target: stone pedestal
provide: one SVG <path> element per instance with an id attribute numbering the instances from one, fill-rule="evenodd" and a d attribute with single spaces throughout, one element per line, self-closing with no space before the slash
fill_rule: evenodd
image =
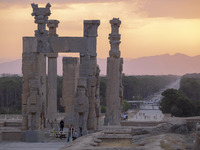
<path id="1" fill-rule="evenodd" d="M 77 89 L 77 83 L 79 75 L 79 58 L 68 57 L 64 57 L 63 60 L 63 86 L 62 91 L 61 106 L 63 106 L 65 109 L 65 116 L 64 120 L 65 124 L 69 125 L 70 124 L 74 125 L 75 124 L 74 119 L 74 106 L 75 104 L 74 99 Z"/>
<path id="2" fill-rule="evenodd" d="M 47 112 L 47 117 L 48 123 L 51 123 L 56 121 L 57 119 L 57 60 L 58 54 L 56 53 L 49 53 L 48 55 L 47 53 L 48 61 L 48 95 Z"/>

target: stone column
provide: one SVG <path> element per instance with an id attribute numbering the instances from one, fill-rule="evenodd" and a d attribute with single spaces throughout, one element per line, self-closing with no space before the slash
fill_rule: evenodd
<path id="1" fill-rule="evenodd" d="M 56 53 L 49 53 L 47 54 L 48 60 L 48 99 L 47 116 L 47 123 L 52 126 L 52 125 L 57 123 L 57 60 L 58 54 Z M 49 29 L 48 36 L 51 37 L 58 37 L 58 34 L 56 34 L 56 29 L 58 26 L 59 21 L 57 20 L 48 20 L 47 22 L 47 26 Z"/>
<path id="2" fill-rule="evenodd" d="M 96 45 L 97 29 L 100 24 L 100 21 L 98 20 L 84 20 L 84 37 L 88 38 L 87 39 L 88 44 L 88 48 L 86 52 L 80 54 L 80 77 L 86 77 L 87 79 L 87 90 L 88 88 L 87 94 L 89 101 L 89 112 L 88 116 L 87 125 L 88 130 L 96 130 L 97 128 L 97 121 L 95 109 L 95 100 L 96 82 L 96 76 L 95 78 L 96 72 L 97 61 L 96 58 L 97 55 L 96 50 Z"/>
<path id="3" fill-rule="evenodd" d="M 63 106 L 65 109 L 65 116 L 64 120 L 65 124 L 69 125 L 70 124 L 74 125 L 75 124 L 74 117 L 74 108 L 75 102 L 74 98 L 77 90 L 77 82 L 79 75 L 79 58 L 69 57 L 63 57 L 63 82 L 62 93 L 62 97 L 60 101 L 62 107 Z"/>
<path id="4" fill-rule="evenodd" d="M 49 53 L 47 54 L 48 60 L 48 94 L 47 111 L 47 119 L 48 123 L 52 123 L 57 121 L 57 60 L 58 54 L 56 53 Z"/>
<path id="5" fill-rule="evenodd" d="M 112 31 L 111 29 L 111 34 L 109 34 L 109 37 L 111 46 L 111 50 L 109 52 L 110 57 L 108 58 L 107 59 L 107 79 L 106 98 L 106 108 L 105 121 L 105 125 L 120 125 L 121 111 L 120 113 L 121 107 L 121 103 L 122 95 L 119 94 L 122 92 L 120 88 L 121 88 L 122 84 L 121 82 L 122 66 L 122 60 L 120 57 L 120 52 L 119 47 L 121 34 L 120 36 L 119 31 L 119 27 L 121 23 L 120 19 L 114 18 L 111 20 L 110 20 Z"/>

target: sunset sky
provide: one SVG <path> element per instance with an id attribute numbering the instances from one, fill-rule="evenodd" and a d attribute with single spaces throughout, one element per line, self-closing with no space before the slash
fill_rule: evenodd
<path id="1" fill-rule="evenodd" d="M 39 7 L 44 7 L 48 1 L 52 5 L 51 10 L 51 15 L 48 19 L 58 19 L 60 22 L 57 32 L 60 36 L 83 36 L 83 20 L 100 20 L 101 23 L 98 29 L 97 49 L 98 57 L 103 58 L 107 58 L 110 48 L 108 37 L 110 31 L 110 26 L 109 22 L 113 17 L 118 18 L 122 21 L 120 29 L 121 39 L 120 49 L 123 58 L 134 58 L 164 54 L 168 53 L 172 55 L 176 53 L 183 53 L 189 55 L 189 56 L 200 55 L 200 0 L 0 0 L 0 51 L 1 53 L 0 58 L 5 58 L 14 59 L 21 58 L 22 50 L 22 36 L 33 36 L 37 25 L 33 22 L 35 17 L 31 16 L 32 10 L 31 3 L 33 2 L 39 4 Z"/>

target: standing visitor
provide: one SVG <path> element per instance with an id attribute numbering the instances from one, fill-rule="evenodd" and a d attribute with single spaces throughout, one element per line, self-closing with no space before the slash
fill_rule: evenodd
<path id="1" fill-rule="evenodd" d="M 64 125 L 64 121 L 62 119 L 60 122 L 60 131 L 63 131 Z"/>

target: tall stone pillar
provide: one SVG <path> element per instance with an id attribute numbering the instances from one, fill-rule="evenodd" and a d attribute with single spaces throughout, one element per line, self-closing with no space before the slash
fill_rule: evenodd
<path id="1" fill-rule="evenodd" d="M 121 111 L 121 106 L 122 94 L 123 94 L 121 90 L 122 86 L 122 80 L 121 82 L 122 72 L 122 67 L 123 61 L 121 57 L 120 59 L 120 52 L 119 48 L 120 40 L 121 35 L 119 33 L 119 29 L 121 22 L 119 19 L 115 18 L 111 19 L 113 20 L 110 20 L 112 31 L 111 29 L 111 34 L 109 34 L 110 43 L 111 45 L 111 49 L 109 52 L 110 57 L 108 58 L 107 59 L 107 79 L 106 98 L 106 108 L 105 121 L 105 125 L 120 125 Z"/>
<path id="2" fill-rule="evenodd" d="M 47 54 L 48 60 L 48 96 L 47 113 L 47 123 L 51 125 L 52 127 L 52 124 L 57 122 L 57 60 L 58 54 L 56 53 L 49 53 Z M 57 20 L 48 20 L 47 22 L 47 26 L 49 29 L 48 36 L 51 37 L 58 37 L 58 35 L 56 33 L 56 29 L 58 26 L 59 21 Z"/>
<path id="3" fill-rule="evenodd" d="M 62 93 L 62 97 L 60 101 L 62 107 L 63 106 L 65 109 L 65 116 L 64 120 L 65 124 L 69 125 L 70 124 L 74 125 L 75 124 L 74 117 L 74 108 L 75 102 L 74 98 L 77 90 L 77 85 L 79 74 L 79 58 L 69 57 L 63 57 L 63 82 Z"/>
<path id="4" fill-rule="evenodd" d="M 22 123 L 22 129 L 25 130 L 36 130 L 43 129 L 45 126 L 46 114 L 45 109 L 46 111 L 46 72 L 45 74 L 46 66 L 46 59 L 44 55 L 45 54 L 29 53 L 23 53 L 22 67 L 23 79 L 22 103 L 22 114 L 23 118 Z"/>
<path id="5" fill-rule="evenodd" d="M 97 29 L 100 24 L 100 21 L 98 20 L 84 20 L 84 37 L 87 37 L 88 47 L 87 51 L 80 54 L 80 77 L 86 77 L 87 79 L 87 90 L 88 88 L 87 94 L 89 101 L 89 112 L 88 116 L 87 125 L 88 130 L 96 130 L 97 128 L 97 121 L 95 109 L 95 100 L 96 82 L 96 76 L 95 78 L 96 72 L 97 61 L 96 58 L 97 55 L 96 50 L 96 45 Z"/>
<path id="6" fill-rule="evenodd" d="M 53 123 L 57 121 L 57 60 L 58 54 L 56 53 L 49 53 L 47 54 L 48 60 L 48 94 L 47 111 L 47 122 L 49 123 Z"/>

